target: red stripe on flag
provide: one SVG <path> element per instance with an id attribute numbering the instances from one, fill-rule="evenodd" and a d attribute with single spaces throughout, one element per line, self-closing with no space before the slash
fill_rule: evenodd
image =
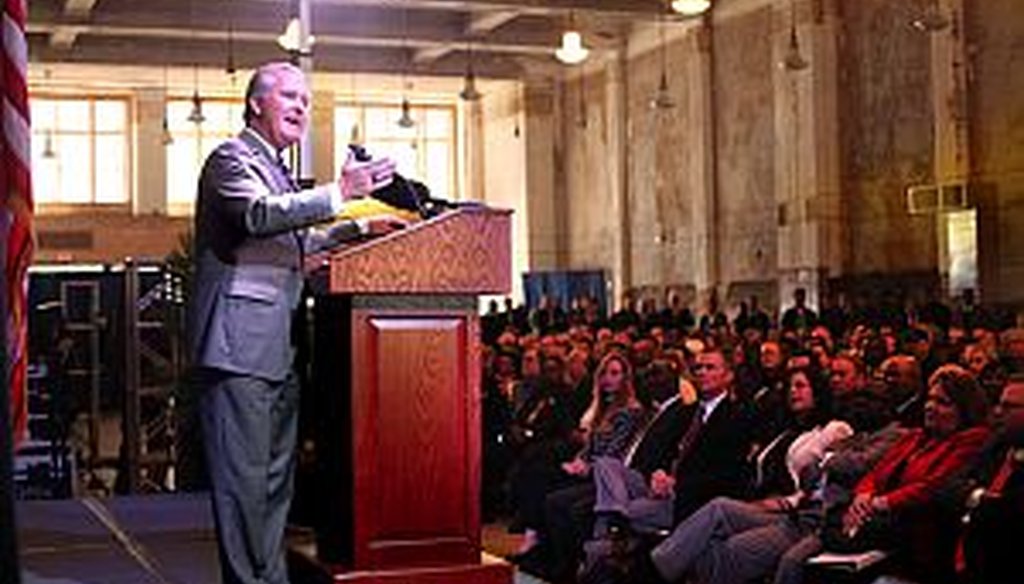
<path id="1" fill-rule="evenodd" d="M 7 334 L 8 384 L 10 395 L 13 437 L 16 445 L 24 435 L 27 424 L 27 270 L 31 262 L 33 247 L 31 225 L 33 207 L 29 161 L 31 156 L 30 151 L 22 152 L 23 160 L 12 149 L 21 142 L 19 132 L 30 127 L 26 80 L 22 73 L 26 66 L 24 52 L 7 53 L 7 46 L 25 46 L 26 5 L 24 0 L 4 0 L 5 20 L 14 24 L 10 29 L 5 21 L 0 33 L 3 49 L 1 66 L 3 110 L 2 114 L 4 155 L 0 165 L 0 184 L 2 188 L 2 206 L 8 217 L 6 232 L 2 234 L 5 239 L 7 253 L 4 262 L 6 285 L 4 291 L 8 313 L 3 318 Z M 23 118 L 22 124 L 8 124 L 8 111 Z M 1 37 L 9 33 L 20 35 L 15 39 Z"/>

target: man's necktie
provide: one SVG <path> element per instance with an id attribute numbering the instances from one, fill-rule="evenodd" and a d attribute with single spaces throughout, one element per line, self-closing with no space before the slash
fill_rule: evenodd
<path id="1" fill-rule="evenodd" d="M 694 415 L 687 430 L 679 442 L 679 447 L 674 466 L 674 473 L 678 467 L 689 455 L 695 446 L 704 424 L 705 411 L 706 405 L 704 402 L 699 402 L 695 410 Z"/>
<path id="2" fill-rule="evenodd" d="M 282 157 L 278 157 L 276 161 L 278 170 L 285 184 L 289 190 L 297 190 L 297 184 L 289 168 Z"/>

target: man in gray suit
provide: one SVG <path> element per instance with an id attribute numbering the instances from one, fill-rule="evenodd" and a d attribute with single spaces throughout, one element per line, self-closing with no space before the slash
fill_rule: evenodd
<path id="1" fill-rule="evenodd" d="M 200 175 L 195 220 L 195 275 L 189 313 L 189 347 L 197 385 L 223 579 L 226 584 L 287 584 L 283 535 L 292 493 L 299 396 L 297 381 L 292 371 L 291 320 L 299 301 L 303 278 L 304 255 L 331 247 L 360 236 L 384 233 L 400 225 L 392 217 L 375 217 L 353 222 L 335 223 L 325 230 L 314 227 L 335 217 L 349 199 L 364 196 L 392 181 L 394 163 L 386 159 L 360 163 L 349 157 L 337 182 L 304 190 L 298 188 L 281 161 L 282 151 L 300 141 L 309 121 L 310 93 L 301 70 L 288 63 L 270 63 L 259 68 L 248 84 L 245 107 L 246 126 L 239 136 L 220 145 L 209 156 Z"/>

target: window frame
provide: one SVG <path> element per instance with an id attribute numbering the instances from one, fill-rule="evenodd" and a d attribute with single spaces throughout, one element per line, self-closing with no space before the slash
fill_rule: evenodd
<path id="1" fill-rule="evenodd" d="M 460 175 L 461 120 L 458 105 L 454 103 L 435 101 L 418 101 L 410 100 L 409 105 L 413 116 L 416 120 L 414 141 L 417 154 L 417 175 L 409 178 L 426 182 L 427 147 L 431 144 L 445 143 L 448 147 L 450 161 L 448 168 L 448 181 L 450 192 L 432 194 L 455 200 L 463 200 L 463 187 Z M 349 143 L 349 130 L 343 130 L 338 127 L 338 111 L 343 108 L 356 110 L 360 133 L 360 143 L 402 143 L 411 140 L 406 136 L 399 136 L 398 132 L 410 130 L 398 130 L 384 138 L 368 136 L 367 110 L 400 110 L 402 103 L 385 100 L 363 100 L 340 97 L 333 103 L 334 158 L 335 164 L 339 165 L 344 160 L 345 150 Z M 423 129 L 425 125 L 428 111 L 443 111 L 449 113 L 450 131 L 445 138 L 429 137 Z M 397 129 L 397 117 L 396 115 L 393 121 Z"/>
<path id="2" fill-rule="evenodd" d="M 72 94 L 43 90 L 30 92 L 29 106 L 31 115 L 32 103 L 41 101 L 56 102 L 84 102 L 88 104 L 88 128 L 84 130 L 62 130 L 55 110 L 50 124 L 41 124 L 39 119 L 33 117 L 30 131 L 33 142 L 46 140 L 48 132 L 53 132 L 55 138 L 61 135 L 86 136 L 90 142 L 88 187 L 89 201 L 41 200 L 33 180 L 33 200 L 37 213 L 51 215 L 67 215 L 80 212 L 84 209 L 93 209 L 105 212 L 123 212 L 130 213 L 135 201 L 136 181 L 136 100 L 132 94 L 116 93 L 96 93 Z M 125 200 L 114 202 L 97 202 L 97 163 L 99 152 L 97 145 L 97 136 L 121 136 L 124 142 L 123 181 Z M 124 121 L 122 130 L 96 130 L 96 102 L 116 102 L 124 104 Z M 32 174 L 51 171 L 44 162 L 38 165 L 32 150 Z M 61 198 L 59 190 L 56 195 Z"/>

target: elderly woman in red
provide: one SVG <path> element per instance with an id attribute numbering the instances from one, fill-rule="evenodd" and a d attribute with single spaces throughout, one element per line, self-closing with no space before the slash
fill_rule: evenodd
<path id="1" fill-rule="evenodd" d="M 930 378 L 923 427 L 912 431 L 890 448 L 878 463 L 856 486 L 852 503 L 843 517 L 843 532 L 846 538 L 855 539 L 866 531 L 881 535 L 879 541 L 897 546 L 901 570 L 917 580 L 933 583 L 952 581 L 954 573 L 952 563 L 955 534 L 955 518 L 943 515 L 936 504 L 936 496 L 947 480 L 978 454 L 989 432 L 985 425 L 988 413 L 984 393 L 971 373 L 957 365 L 945 365 L 936 370 Z"/>

